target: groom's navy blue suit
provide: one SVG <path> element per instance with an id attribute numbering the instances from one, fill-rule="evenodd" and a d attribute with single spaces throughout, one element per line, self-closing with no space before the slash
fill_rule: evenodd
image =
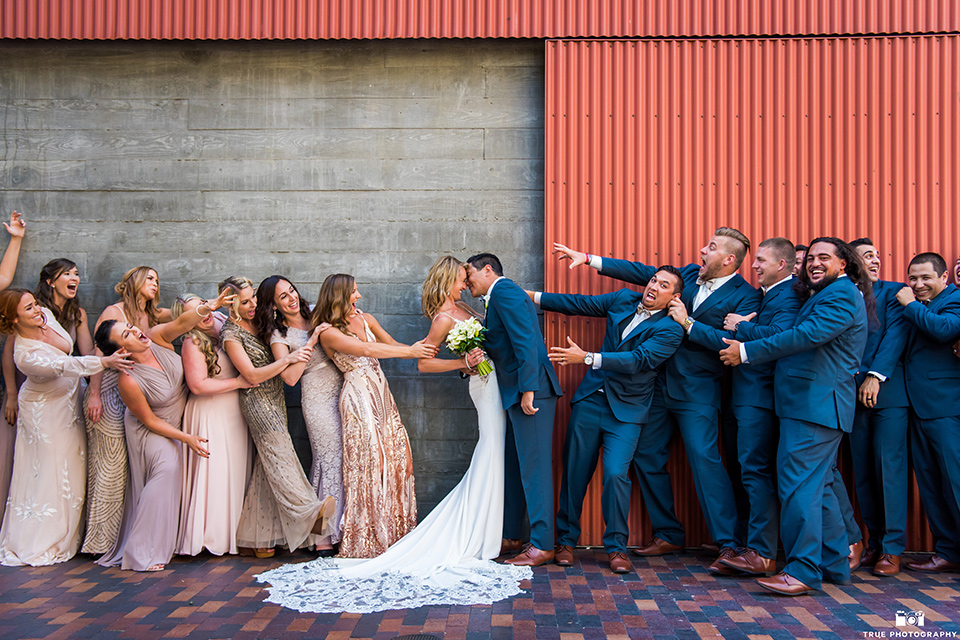
<path id="1" fill-rule="evenodd" d="M 669 473 L 666 468 L 674 423 L 679 427 L 692 473 L 698 498 L 712 539 L 722 547 L 739 547 L 735 532 L 737 515 L 731 481 L 721 460 L 718 448 L 721 381 L 724 369 L 716 352 L 685 338 L 674 356 L 667 360 L 654 397 L 649 418 L 641 434 L 634 460 L 641 489 L 655 536 L 672 544 L 682 545 L 685 537 L 683 527 L 676 515 Z M 699 288 L 697 284 L 699 265 L 689 264 L 680 269 L 685 284 L 682 300 L 691 318 L 716 328 L 722 327 L 728 313 L 746 315 L 759 309 L 761 295 L 737 273 L 721 286 L 694 310 L 693 303 Z M 656 267 L 626 260 L 603 258 L 600 271 L 603 275 L 636 284 L 644 284 L 656 273 Z"/>
<path id="2" fill-rule="evenodd" d="M 580 535 L 580 518 L 586 490 L 596 468 L 601 447 L 603 451 L 603 470 L 601 504 L 605 525 L 603 543 L 607 552 L 625 552 L 629 530 L 628 517 L 631 488 L 629 470 L 643 425 L 647 420 L 658 372 L 662 363 L 676 352 L 682 340 L 683 330 L 663 310 L 636 326 L 624 338 L 623 333 L 635 316 L 644 294 L 627 289 L 596 296 L 542 293 L 540 300 L 541 309 L 567 314 L 606 318 L 606 332 L 600 351 L 600 368 L 589 368 L 572 399 L 572 410 L 564 445 L 564 462 L 557 527 L 558 543 L 575 547 Z"/>
<path id="3" fill-rule="evenodd" d="M 503 406 L 507 413 L 505 455 L 504 538 L 519 540 L 525 511 L 529 516 L 531 531 L 530 542 L 539 550 L 552 551 L 554 547 L 554 530 L 552 448 L 554 416 L 557 398 L 562 395 L 560 384 L 552 364 L 549 360 L 534 305 L 526 293 L 510 279 L 500 278 L 489 288 L 485 321 L 487 332 L 484 347 L 495 365 Z M 520 405 L 522 393 L 534 391 L 536 414 L 526 415 Z"/>

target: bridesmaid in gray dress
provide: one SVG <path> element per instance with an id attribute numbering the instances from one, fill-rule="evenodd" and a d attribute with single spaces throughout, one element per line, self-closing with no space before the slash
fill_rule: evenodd
<path id="1" fill-rule="evenodd" d="M 181 360 L 171 342 L 193 328 L 206 316 L 233 298 L 231 292 L 225 290 L 215 301 L 198 306 L 195 313 L 182 315 L 173 321 L 157 325 L 145 332 L 133 324 L 107 320 L 97 329 L 95 341 L 99 349 L 106 355 L 124 348 L 135 363 L 129 375 L 121 376 L 118 383 L 121 396 L 127 408 L 124 418 L 130 473 L 130 483 L 117 544 L 97 563 L 105 566 L 121 566 L 123 570 L 161 571 L 173 556 L 177 541 L 182 475 L 180 441 L 198 455 L 208 457 L 205 438 L 181 431 L 181 422 L 187 394 Z"/>
<path id="2" fill-rule="evenodd" d="M 286 385 L 294 385 L 300 382 L 302 387 L 302 407 L 312 453 L 312 465 L 307 477 L 318 497 L 331 496 L 337 501 L 338 508 L 331 521 L 329 534 L 316 542 L 316 550 L 323 556 L 334 556 L 334 545 L 340 541 L 340 524 L 344 506 L 342 488 L 342 443 L 339 399 L 344 377 L 322 349 L 313 348 L 309 362 L 292 364 L 280 374 Z M 259 302 L 254 321 L 262 340 L 269 344 L 274 358 L 279 360 L 296 350 L 314 342 L 310 339 L 314 331 L 311 324 L 311 310 L 294 285 L 283 276 L 270 276 L 258 286 L 257 298 Z"/>

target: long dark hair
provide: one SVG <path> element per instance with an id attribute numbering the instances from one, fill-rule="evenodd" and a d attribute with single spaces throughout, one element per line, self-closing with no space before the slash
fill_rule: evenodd
<path id="1" fill-rule="evenodd" d="M 865 264 L 857 252 L 847 243 L 835 237 L 818 237 L 809 243 L 803 266 L 800 270 L 794 289 L 802 300 L 806 300 L 817 291 L 810 281 L 806 268 L 806 256 L 814 245 L 818 243 L 828 243 L 834 246 L 837 257 L 846 262 L 844 272 L 862 293 L 870 326 L 874 327 L 878 325 L 878 321 L 876 313 L 876 301 L 873 290 L 873 285 L 869 278 Z"/>
<path id="2" fill-rule="evenodd" d="M 62 308 L 55 304 L 55 292 L 50 283 L 56 280 L 64 273 L 77 267 L 76 263 L 66 258 L 58 258 L 50 261 L 42 267 L 39 277 L 39 281 L 33 293 L 38 303 L 52 311 L 56 319 L 65 330 L 69 332 L 81 323 L 81 308 L 76 297 L 66 300 Z"/>
<path id="3" fill-rule="evenodd" d="M 274 304 L 275 291 L 279 282 L 283 281 L 288 283 L 299 298 L 299 315 L 309 322 L 312 318 L 308 303 L 302 296 L 290 280 L 283 276 L 277 275 L 272 275 L 263 280 L 258 287 L 256 294 L 258 302 L 253 320 L 253 325 L 259 337 L 263 343 L 269 345 L 271 336 L 274 330 L 278 331 L 280 335 L 285 337 L 288 328 L 282 314 L 276 308 Z"/>

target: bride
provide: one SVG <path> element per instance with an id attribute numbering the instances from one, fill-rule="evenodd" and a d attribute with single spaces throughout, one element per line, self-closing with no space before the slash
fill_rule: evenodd
<path id="1" fill-rule="evenodd" d="M 519 581 L 533 577 L 530 568 L 494 563 L 493 559 L 499 554 L 502 536 L 505 417 L 494 372 L 484 376 L 471 376 L 469 390 L 478 415 L 479 439 L 469 467 L 461 481 L 417 527 L 378 557 L 364 560 L 320 558 L 306 563 L 285 565 L 256 576 L 259 581 L 270 584 L 267 601 L 304 612 L 339 612 L 366 613 L 394 609 L 406 609 L 429 605 L 460 605 L 489 604 L 520 593 Z M 459 299 L 466 286 L 466 268 L 452 256 L 444 256 L 431 267 L 423 287 L 422 304 L 425 315 L 433 320 L 425 342 L 440 347 L 456 324 L 474 317 L 473 311 Z M 426 372 L 443 372 L 463 369 L 478 363 L 474 354 L 463 360 L 419 360 L 419 370 Z"/>

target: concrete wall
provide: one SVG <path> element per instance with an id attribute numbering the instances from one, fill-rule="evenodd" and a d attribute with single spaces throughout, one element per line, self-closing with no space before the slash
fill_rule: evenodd
<path id="1" fill-rule="evenodd" d="M 217 281 L 236 272 L 257 281 L 275 272 L 290 277 L 312 301 L 326 275 L 337 271 L 355 274 L 364 300 L 360 303 L 402 342 L 424 336 L 429 323 L 419 312 L 419 287 L 431 262 L 447 252 L 463 258 L 484 249 L 498 253 L 509 275 L 526 286 L 543 284 L 543 45 L 540 41 L 380 41 L 220 43 L 84 42 L 0 42 L 0 217 L 15 209 L 23 212 L 29 226 L 16 283 L 33 288 L 40 266 L 53 257 L 65 256 L 80 264 L 82 304 L 94 317 L 115 298 L 111 288 L 127 268 L 144 263 L 159 269 L 163 305 L 184 290 L 210 296 Z M 419 375 L 411 362 L 392 361 L 384 365 L 413 444 L 421 512 L 425 513 L 455 484 L 473 452 L 476 422 L 464 384 L 454 375 Z"/>

